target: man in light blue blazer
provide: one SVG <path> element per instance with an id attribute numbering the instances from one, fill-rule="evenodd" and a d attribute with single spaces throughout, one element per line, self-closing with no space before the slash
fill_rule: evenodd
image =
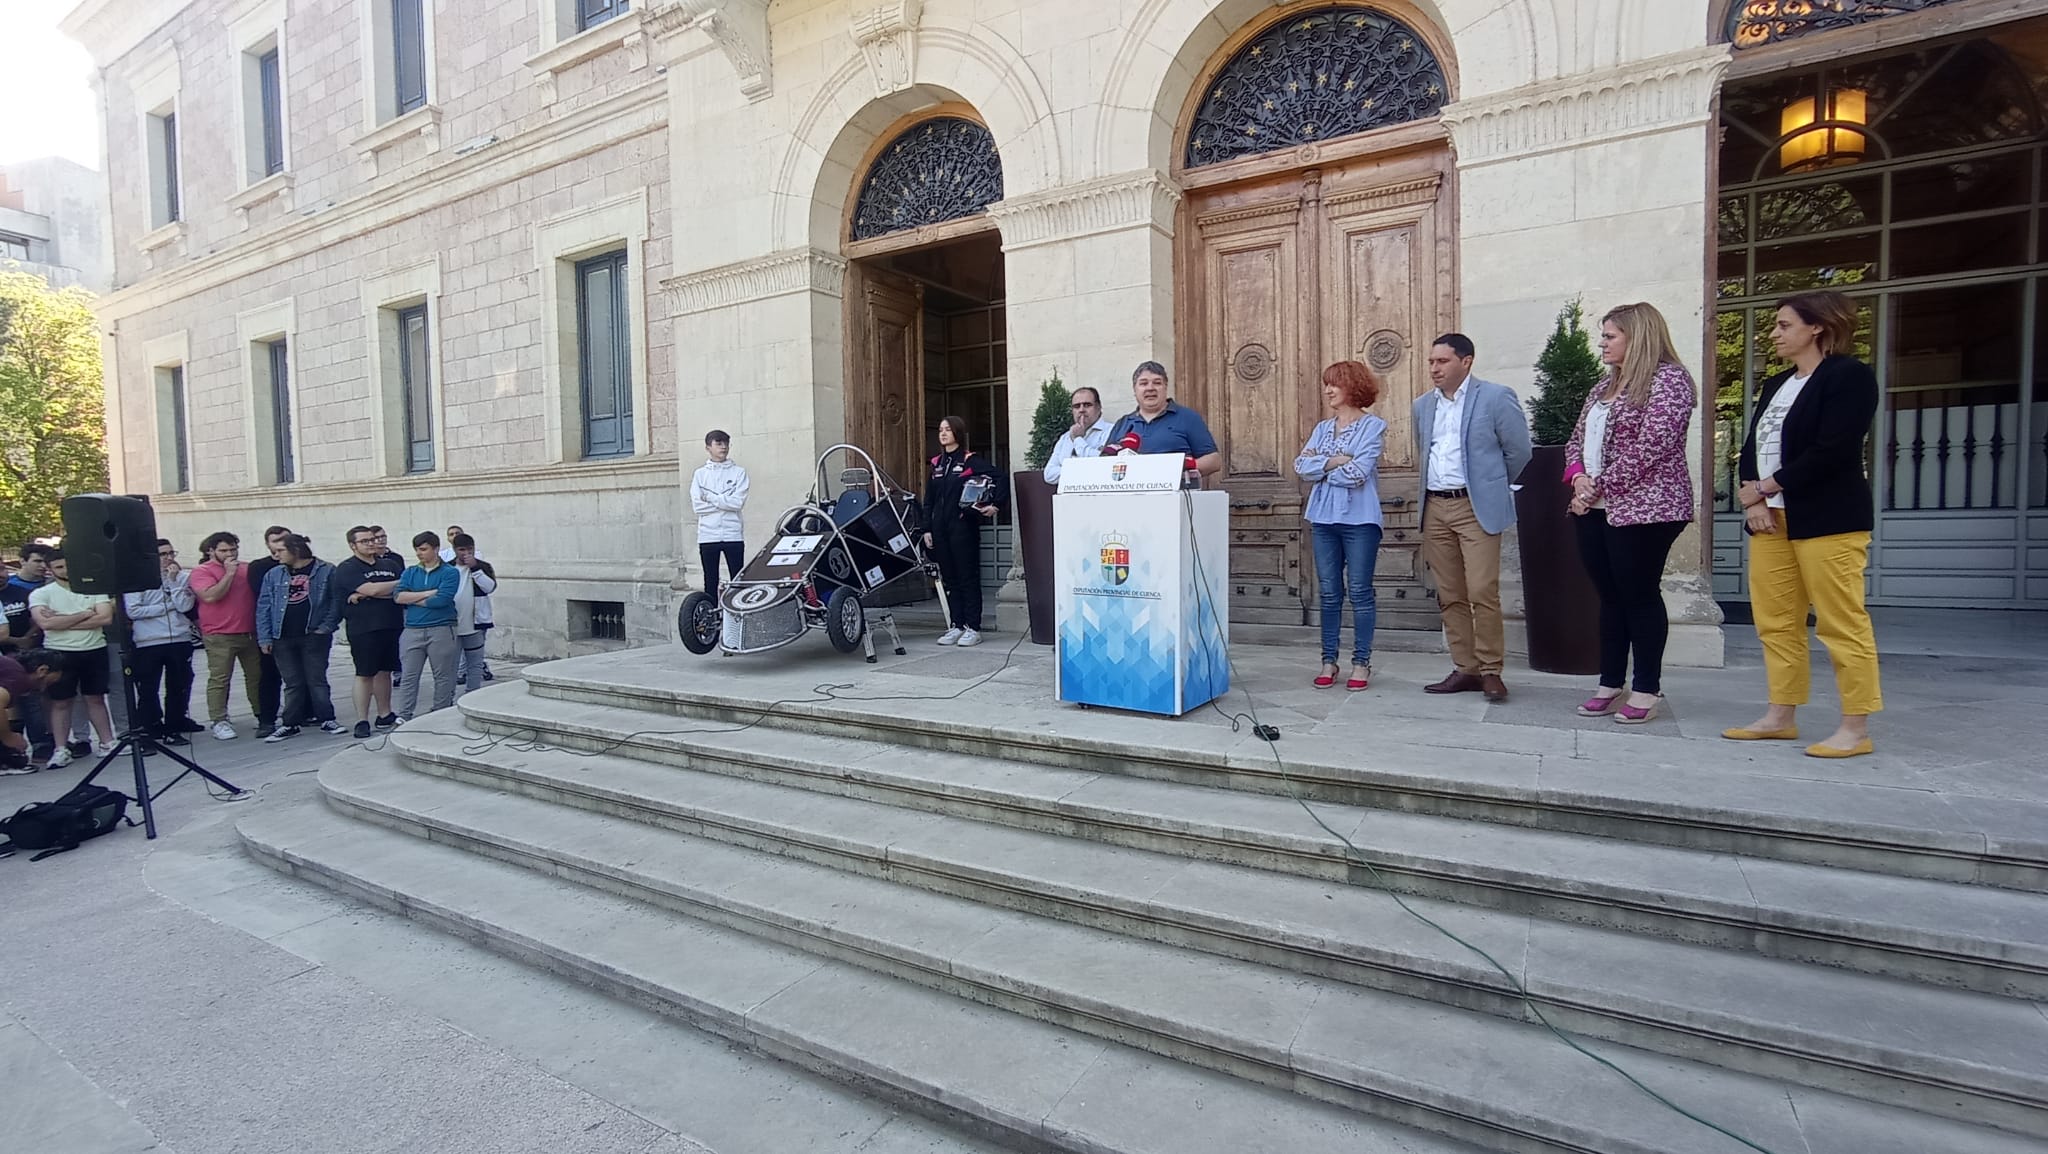
<path id="1" fill-rule="evenodd" d="M 1434 388 L 1415 400 L 1412 412 L 1417 461 L 1422 465 L 1421 554 L 1435 585 L 1442 623 L 1456 669 L 1443 680 L 1425 687 L 1430 694 L 1482 691 L 1489 702 L 1505 702 L 1509 692 L 1501 676 L 1506 656 L 1500 597 L 1501 535 L 1516 522 L 1511 486 L 1533 456 L 1529 427 L 1516 393 L 1508 387 L 1471 377 L 1476 348 L 1462 333 L 1448 333 L 1435 341 L 1426 362 Z"/>

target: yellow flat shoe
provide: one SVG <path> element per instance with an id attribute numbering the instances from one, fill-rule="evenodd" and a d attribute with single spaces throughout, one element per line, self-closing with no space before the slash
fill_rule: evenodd
<path id="1" fill-rule="evenodd" d="M 1870 754 L 1874 752 L 1872 740 L 1866 737 L 1855 746 L 1848 749 L 1843 749 L 1820 744 L 1809 745 L 1805 751 L 1806 755 L 1810 757 L 1829 759 L 1841 759 Z"/>
<path id="2" fill-rule="evenodd" d="M 1741 741 L 1797 740 L 1799 733 L 1796 727 L 1783 729 L 1769 730 L 1736 727 L 1727 729 L 1722 732 L 1723 739 Z"/>

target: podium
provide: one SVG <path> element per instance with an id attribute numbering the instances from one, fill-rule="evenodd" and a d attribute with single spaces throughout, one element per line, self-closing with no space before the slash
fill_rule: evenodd
<path id="1" fill-rule="evenodd" d="M 1056 684 L 1060 701 L 1179 716 L 1228 692 L 1228 499 L 1225 493 L 1181 490 L 1184 457 L 1179 453 L 1076 459 L 1065 464 L 1053 505 L 1057 629 Z"/>

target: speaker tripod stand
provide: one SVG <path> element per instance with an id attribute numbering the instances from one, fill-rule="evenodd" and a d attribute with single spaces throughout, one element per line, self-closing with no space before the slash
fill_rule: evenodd
<path id="1" fill-rule="evenodd" d="M 90 783 L 125 753 L 130 757 L 136 800 L 143 812 L 146 837 L 153 840 L 157 835 L 153 810 L 154 800 L 194 772 L 228 792 L 221 800 L 233 801 L 246 800 L 253 795 L 162 744 L 154 734 L 136 724 L 139 701 L 133 675 L 132 621 L 128 617 L 122 596 L 115 595 L 115 631 L 119 637 L 120 672 L 126 721 L 112 748 L 80 782 L 81 786 Z M 159 754 L 182 765 L 184 769 L 163 788 L 151 791 L 145 758 L 152 754 Z"/>

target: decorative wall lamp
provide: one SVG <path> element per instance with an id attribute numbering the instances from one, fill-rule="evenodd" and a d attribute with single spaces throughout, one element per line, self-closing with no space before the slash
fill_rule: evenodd
<path id="1" fill-rule="evenodd" d="M 1824 82 L 1819 95 L 1795 99 L 1782 109 L 1779 151 L 1781 171 L 1790 173 L 1857 163 L 1865 159 L 1867 149 L 1868 99 L 1866 90 L 1828 87 Z M 1824 106 L 1825 116 L 1817 114 Z"/>

